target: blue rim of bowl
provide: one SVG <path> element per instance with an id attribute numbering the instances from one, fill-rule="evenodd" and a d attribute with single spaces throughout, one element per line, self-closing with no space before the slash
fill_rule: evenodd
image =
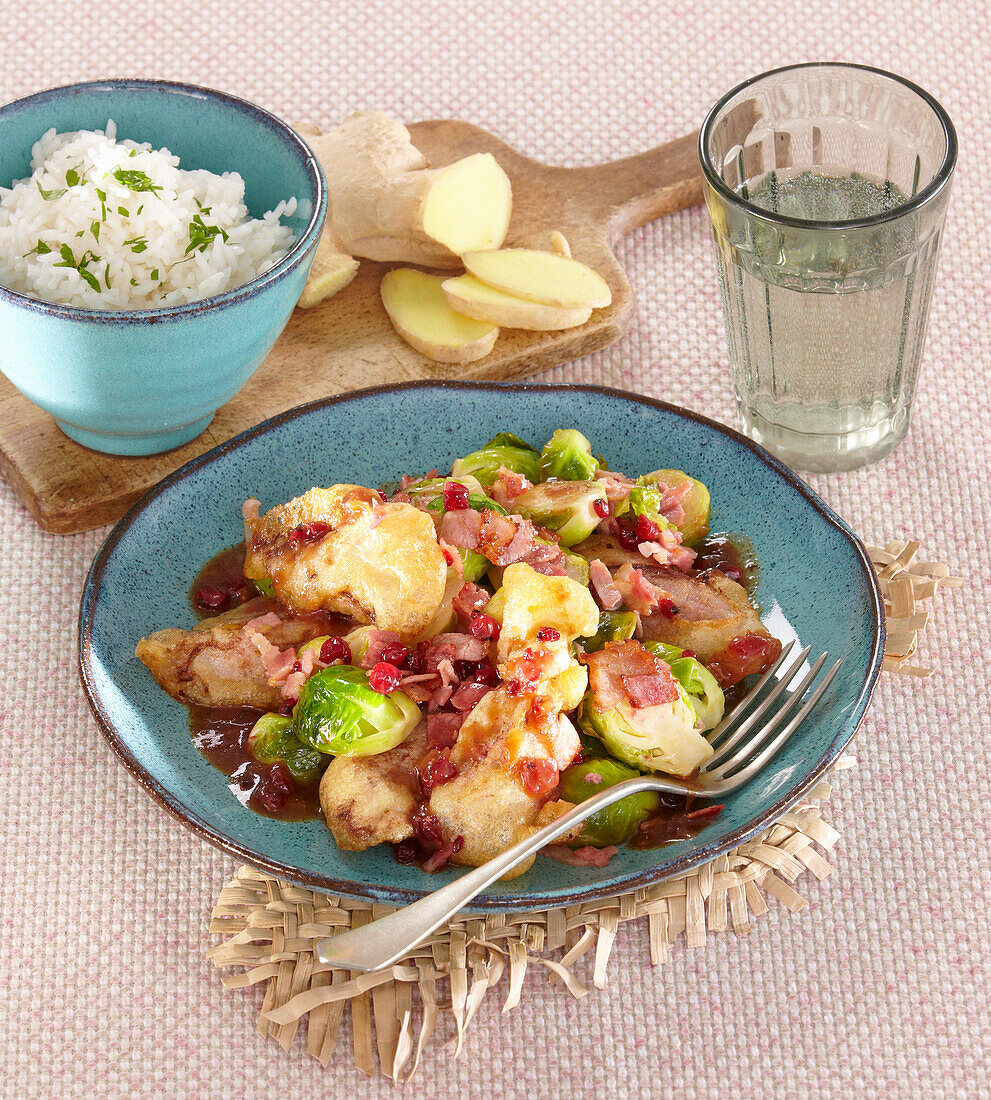
<path id="1" fill-rule="evenodd" d="M 870 664 L 853 709 L 850 732 L 836 735 L 821 760 L 762 814 L 727 836 L 667 864 L 660 875 L 650 869 L 625 875 L 608 882 L 540 895 L 527 894 L 479 895 L 467 909 L 471 911 L 522 911 L 609 897 L 647 886 L 707 862 L 747 841 L 787 812 L 826 773 L 858 730 L 876 685 L 883 661 L 885 634 L 883 599 L 871 561 L 860 539 L 824 501 L 788 467 L 738 431 L 702 415 L 664 401 L 603 386 L 578 384 L 503 383 L 430 380 L 377 386 L 336 395 L 296 407 L 259 424 L 185 464 L 145 493 L 116 525 L 93 560 L 83 591 L 78 622 L 78 668 L 86 697 L 106 740 L 130 772 L 164 809 L 220 850 L 275 876 L 330 894 L 401 904 L 413 902 L 433 891 L 363 883 L 309 874 L 287 864 L 263 856 L 230 839 L 186 809 L 179 799 L 153 778 L 132 755 L 103 706 L 91 666 L 92 631 L 98 591 L 106 565 L 117 544 L 153 500 L 186 477 L 269 430 L 305 414 L 378 394 L 436 389 L 452 391 L 478 390 L 553 393 L 586 393 L 629 401 L 698 423 L 748 448 L 797 492 L 851 544 L 872 597 L 871 609 L 875 630 Z"/>
<path id="2" fill-rule="evenodd" d="M 289 273 L 319 240 L 326 214 L 327 188 L 323 171 L 313 151 L 294 129 L 271 112 L 245 99 L 208 87 L 179 82 L 136 78 L 116 78 L 63 85 L 32 94 L 0 105 L 0 119 L 10 109 L 57 99 L 76 92 L 91 89 L 111 91 L 156 90 L 187 97 L 213 100 L 228 104 L 248 115 L 289 142 L 297 151 L 316 184 L 313 212 L 304 230 L 284 257 L 269 270 L 234 288 L 214 296 L 183 304 L 136 310 L 110 310 L 90 309 L 45 301 L 0 285 L 0 300 L 41 313 L 81 322 L 100 323 L 171 321 L 213 310 L 219 310 L 254 296 Z"/>
<path id="3" fill-rule="evenodd" d="M 958 141 L 955 128 L 946 110 L 935 97 L 912 81 L 884 69 L 848 62 L 806 62 L 767 70 L 744 81 L 727 91 L 708 112 L 699 130 L 698 153 L 701 169 L 707 183 L 732 205 L 745 209 L 748 214 L 769 223 L 804 229 L 847 230 L 872 227 L 908 214 L 932 200 L 950 182 L 958 157 Z M 769 77 L 813 68 L 857 70 L 881 76 L 900 85 L 916 95 L 933 111 L 943 131 L 946 147 L 939 169 L 928 184 L 904 203 L 871 217 L 835 221 L 803 219 L 762 208 L 732 190 L 725 182 L 708 154 L 708 140 L 720 113 L 740 92 Z"/>

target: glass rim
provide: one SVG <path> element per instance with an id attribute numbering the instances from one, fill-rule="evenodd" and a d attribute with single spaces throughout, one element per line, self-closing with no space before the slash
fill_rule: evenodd
<path id="1" fill-rule="evenodd" d="M 896 219 L 926 204 L 947 184 L 955 167 L 958 150 L 957 135 L 951 119 L 942 104 L 929 92 L 907 79 L 884 69 L 848 62 L 805 62 L 767 70 L 736 85 L 719 98 L 706 115 L 699 132 L 698 149 L 699 162 L 706 181 L 727 200 L 766 221 L 803 229 L 854 229 L 873 226 Z M 707 143 L 719 113 L 739 93 L 757 82 L 774 75 L 808 68 L 847 69 L 877 74 L 896 82 L 915 94 L 931 108 L 942 128 L 946 144 L 944 156 L 938 170 L 928 184 L 905 202 L 891 209 L 869 217 L 841 220 L 826 220 L 806 219 L 778 213 L 762 208 L 732 190 L 715 169 L 707 152 Z"/>

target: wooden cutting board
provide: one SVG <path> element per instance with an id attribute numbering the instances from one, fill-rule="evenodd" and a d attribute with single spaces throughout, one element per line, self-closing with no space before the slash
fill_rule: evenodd
<path id="1" fill-rule="evenodd" d="M 503 329 L 491 354 L 473 364 L 453 366 L 435 363 L 407 346 L 394 332 L 380 302 L 379 285 L 387 265 L 364 261 L 354 281 L 336 296 L 309 310 L 296 310 L 270 355 L 239 394 L 219 410 L 209 428 L 192 442 L 160 455 L 136 458 L 108 456 L 87 449 L 64 437 L 51 419 L 0 376 L 0 470 L 45 531 L 74 534 L 118 519 L 143 492 L 181 465 L 257 423 L 297 405 L 346 390 L 426 378 L 507 380 L 525 377 L 592 352 L 616 341 L 628 329 L 634 308 L 630 285 L 611 249 L 622 235 L 656 218 L 699 203 L 702 196 L 694 134 L 635 156 L 593 167 L 563 168 L 536 163 L 475 125 L 443 119 L 411 125 L 414 143 L 436 167 L 477 151 L 491 151 L 510 177 L 513 189 L 513 215 L 506 244 L 550 248 L 550 233 L 557 228 L 567 237 L 575 257 L 599 271 L 610 284 L 614 300 L 582 326 L 571 330 L 535 333 Z"/>

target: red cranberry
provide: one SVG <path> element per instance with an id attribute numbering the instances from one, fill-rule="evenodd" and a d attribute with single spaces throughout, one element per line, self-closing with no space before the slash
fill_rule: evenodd
<path id="1" fill-rule="evenodd" d="M 376 691 L 385 694 L 389 694 L 397 688 L 402 677 L 400 670 L 394 665 L 383 661 L 375 665 L 368 674 L 369 685 Z"/>
<path id="2" fill-rule="evenodd" d="M 544 642 L 551 641 L 556 641 L 560 639 L 561 635 L 560 631 L 552 627 L 546 626 L 540 628 L 537 632 L 537 639 Z"/>
<path id="3" fill-rule="evenodd" d="M 383 661 L 397 666 L 401 666 L 405 662 L 411 651 L 400 642 L 387 644 L 381 651 L 380 658 Z"/>
<path id="4" fill-rule="evenodd" d="M 239 596 L 245 590 L 246 586 L 244 579 L 238 576 L 233 576 L 225 581 L 224 587 L 227 593 L 232 596 Z"/>
<path id="5" fill-rule="evenodd" d="M 559 774 L 558 769 L 554 761 L 547 759 L 529 759 L 521 762 L 520 769 L 520 776 L 524 789 L 533 796 L 541 796 L 549 793 L 557 786 Z"/>
<path id="6" fill-rule="evenodd" d="M 199 588 L 195 595 L 195 602 L 201 607 L 214 610 L 220 609 L 228 602 L 228 594 L 224 589 L 210 585 Z"/>
<path id="7" fill-rule="evenodd" d="M 662 615 L 668 618 L 674 618 L 678 613 L 678 607 L 670 598 L 664 597 L 659 600 L 658 605 L 658 609 Z"/>
<path id="8" fill-rule="evenodd" d="M 690 649 L 685 648 L 682 652 L 682 658 L 689 658 L 698 659 L 696 652 Z"/>
<path id="9" fill-rule="evenodd" d="M 451 551 L 447 550 L 449 549 L 442 548 L 442 553 L 445 559 L 447 566 L 453 566 L 454 562 L 454 557 Z"/>
<path id="10" fill-rule="evenodd" d="M 610 517 L 610 507 L 608 501 L 605 499 L 597 499 L 592 504 L 593 512 L 599 517 L 604 519 Z"/>
<path id="11" fill-rule="evenodd" d="M 422 656 L 418 650 L 408 650 L 406 658 L 400 663 L 403 670 L 413 673 L 418 673 L 423 671 L 423 660 Z"/>
<path id="12" fill-rule="evenodd" d="M 429 796 L 430 792 L 436 787 L 452 781 L 459 774 L 458 769 L 446 756 L 438 755 L 428 760 L 422 769 L 418 769 L 418 775 L 420 786 L 425 796 Z"/>
<path id="13" fill-rule="evenodd" d="M 296 660 L 293 665 L 291 671 L 292 673 L 301 672 L 302 670 L 302 663 L 300 660 Z"/>
<path id="14" fill-rule="evenodd" d="M 260 776 L 258 784 L 253 793 L 253 798 L 264 809 L 271 813 L 276 813 L 283 809 L 292 791 L 292 782 L 291 775 L 283 764 L 277 762 L 271 765 L 267 773 Z"/>
<path id="15" fill-rule="evenodd" d="M 635 529 L 620 524 L 616 533 L 617 538 L 623 548 L 630 550 L 637 550 L 639 543 L 643 540 L 637 536 Z"/>
<path id="16" fill-rule="evenodd" d="M 451 511 L 464 510 L 469 508 L 469 498 L 468 489 L 462 484 L 455 482 L 446 482 L 443 489 L 443 501 L 446 510 Z"/>
<path id="17" fill-rule="evenodd" d="M 286 699 L 280 706 L 279 713 L 283 716 L 291 716 L 295 705 L 298 700 L 294 699 Z"/>
<path id="18" fill-rule="evenodd" d="M 463 849 L 465 841 L 464 836 L 459 834 L 454 840 L 451 845 L 451 854 L 457 854 Z"/>
<path id="19" fill-rule="evenodd" d="M 452 661 L 452 667 L 455 675 L 459 681 L 465 681 L 473 679 L 479 664 L 479 662 L 461 659 L 456 659 Z"/>
<path id="20" fill-rule="evenodd" d="M 425 805 L 421 805 L 414 814 L 411 823 L 416 837 L 425 848 L 430 851 L 435 851 L 444 845 L 442 827 L 437 817 L 428 811 Z"/>
<path id="21" fill-rule="evenodd" d="M 472 678 L 473 682 L 484 684 L 490 686 L 495 686 L 499 683 L 500 679 L 498 672 L 494 668 L 486 664 L 480 663 L 474 672 Z"/>
<path id="22" fill-rule="evenodd" d="M 343 638 L 336 636 L 331 636 L 324 641 L 320 649 L 319 658 L 322 663 L 330 664 L 338 660 L 350 665 L 352 659 L 352 654 L 350 648 Z"/>
<path id="23" fill-rule="evenodd" d="M 660 529 L 657 523 L 649 519 L 645 515 L 640 515 L 637 520 L 635 532 L 640 541 L 656 541 L 660 535 Z"/>
<path id="24" fill-rule="evenodd" d="M 410 865 L 416 862 L 418 855 L 418 847 L 415 840 L 409 838 L 396 845 L 394 849 L 395 860 L 402 865 Z"/>
<path id="25" fill-rule="evenodd" d="M 470 633 L 476 638 L 497 641 L 499 637 L 501 628 L 496 620 L 490 616 L 480 613 L 476 613 L 472 617 L 469 629 Z"/>

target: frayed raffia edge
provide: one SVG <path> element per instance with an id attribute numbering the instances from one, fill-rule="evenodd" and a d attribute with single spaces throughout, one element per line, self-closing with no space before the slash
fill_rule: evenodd
<path id="1" fill-rule="evenodd" d="M 731 929 L 738 934 L 750 933 L 753 920 L 766 914 L 770 897 L 795 914 L 809 905 L 793 885 L 806 870 L 821 881 L 834 870 L 827 856 L 841 836 L 820 814 L 831 787 L 823 781 L 765 832 L 712 862 L 631 893 L 565 908 L 523 913 L 463 917 L 429 939 L 399 964 L 369 975 L 326 967 L 315 958 L 316 941 L 392 912 L 389 906 L 330 896 L 276 879 L 243 865 L 221 892 L 211 916 L 210 931 L 228 937 L 208 951 L 208 957 L 219 970 L 237 969 L 221 978 L 227 990 L 268 983 L 258 1018 L 258 1030 L 288 1051 L 306 1015 L 306 1052 L 326 1066 L 337 1050 L 345 1006 L 351 1005 L 352 1058 L 357 1069 L 369 1074 L 379 1071 L 399 1084 L 411 1078 L 443 1018 L 454 1056 L 460 1052 L 467 1027 L 489 992 L 509 973 L 503 1013 L 519 1005 L 528 970 L 544 969 L 548 980 L 580 1000 L 605 984 L 607 966 L 619 926 L 630 921 L 646 922 L 651 964 L 660 965 L 681 935 L 689 948 L 704 948 L 709 934 Z M 888 638 L 884 669 L 924 677 L 933 670 L 909 662 L 931 614 L 918 606 L 941 586 L 961 585 L 942 562 L 914 562 L 920 543 L 893 541 L 884 548 L 868 547 L 884 595 Z M 840 757 L 836 771 L 855 765 L 855 757 Z M 588 955 L 584 981 L 574 968 Z"/>

